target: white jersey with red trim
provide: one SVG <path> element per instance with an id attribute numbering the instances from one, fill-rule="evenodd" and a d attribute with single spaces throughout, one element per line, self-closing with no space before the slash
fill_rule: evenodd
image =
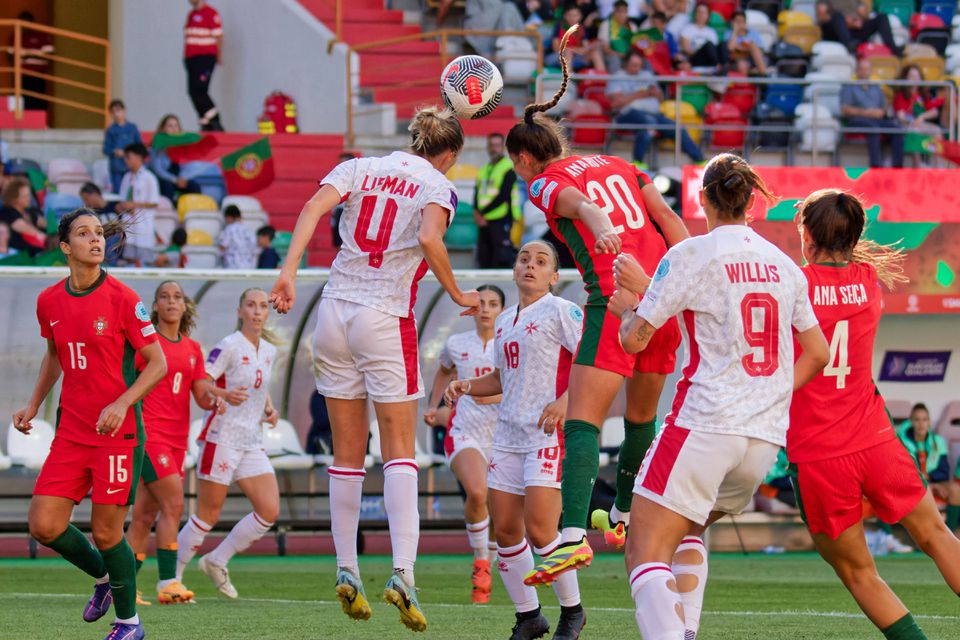
<path id="1" fill-rule="evenodd" d="M 492 340 L 485 345 L 476 330 L 452 335 L 447 340 L 439 355 L 439 363 L 447 370 L 456 368 L 457 378 L 464 379 L 481 376 L 493 371 L 495 366 L 494 359 L 495 344 Z M 489 444 L 492 440 L 499 410 L 499 404 L 478 404 L 471 396 L 463 396 L 456 402 L 456 410 L 451 427 L 451 433 L 458 432 L 468 434 L 479 442 Z"/>
<path id="2" fill-rule="evenodd" d="M 271 368 L 276 359 L 276 347 L 261 338 L 258 349 L 239 331 L 224 337 L 208 355 L 206 367 L 207 374 L 216 381 L 219 387 L 229 389 L 245 386 L 249 397 L 242 404 L 235 406 L 226 403 L 224 413 L 209 412 L 202 432 L 199 439 L 243 450 L 254 450 L 262 448 L 262 420 L 269 391 Z"/>
<path id="3" fill-rule="evenodd" d="M 400 317 L 408 317 L 415 303 L 418 283 L 428 269 L 418 240 L 422 212 L 427 205 L 436 204 L 448 211 L 450 221 L 459 201 L 453 184 L 424 158 L 398 150 L 388 156 L 351 159 L 335 167 L 320 183 L 335 188 L 343 199 L 344 207 L 339 227 L 343 244 L 333 263 L 322 296 L 354 302 Z"/>
<path id="4" fill-rule="evenodd" d="M 572 354 L 576 352 L 582 334 L 583 312 L 576 304 L 548 293 L 533 303 L 518 311 L 518 305 L 512 306 L 498 316 L 495 325 L 494 355 L 503 391 L 493 443 L 494 448 L 508 451 L 527 452 L 558 445 L 559 430 L 548 436 L 539 428 L 537 423 L 546 405 L 555 400 L 566 391 Z"/>
<path id="5" fill-rule="evenodd" d="M 807 331 L 818 324 L 807 295 L 807 282 L 801 270 L 789 257 L 750 228 L 742 225 L 723 225 L 705 235 L 690 238 L 671 248 L 660 262 L 651 284 L 635 313 L 657 328 L 679 313 L 686 354 L 672 409 L 665 422 L 693 430 L 753 437 L 784 446 L 793 386 L 794 348 L 792 330 Z"/>

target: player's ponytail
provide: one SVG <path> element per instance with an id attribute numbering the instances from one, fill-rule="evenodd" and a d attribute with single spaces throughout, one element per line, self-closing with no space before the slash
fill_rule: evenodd
<path id="1" fill-rule="evenodd" d="M 464 146 L 464 134 L 459 121 L 451 109 L 440 109 L 436 107 L 425 107 L 418 110 L 408 128 L 411 134 L 411 141 L 410 148 L 413 153 L 424 158 L 433 158 L 447 151 L 452 151 L 458 155 Z"/>
<path id="2" fill-rule="evenodd" d="M 906 257 L 904 251 L 894 245 L 884 245 L 861 238 L 866 225 L 866 214 L 862 202 L 855 196 L 839 189 L 822 189 L 812 193 L 802 202 L 798 210 L 798 221 L 808 232 L 812 241 L 812 254 L 822 256 L 832 261 L 853 261 L 873 265 L 879 280 L 889 289 L 894 289 L 897 284 L 907 282 L 908 278 L 903 274 L 903 265 Z"/>
<path id="3" fill-rule="evenodd" d="M 281 345 L 283 342 L 273 329 L 267 326 L 266 321 L 261 329 L 260 338 L 273 345 Z M 256 287 L 246 288 L 241 294 L 238 307 L 242 307 L 249 293 L 257 291 L 269 295 L 262 288 Z M 235 331 L 241 331 L 243 326 L 243 320 L 238 317 Z"/>
<path id="4" fill-rule="evenodd" d="M 157 304 L 160 291 L 163 287 L 169 284 L 175 285 L 179 288 L 184 301 L 185 309 L 179 323 L 178 332 L 182 335 L 189 336 L 196 327 L 198 315 L 196 304 L 194 300 L 186 294 L 180 283 L 174 280 L 167 280 L 160 283 L 156 288 L 153 303 L 154 307 Z M 153 325 L 159 326 L 159 315 L 155 308 L 151 313 L 150 319 Z"/>
<path id="5" fill-rule="evenodd" d="M 119 236 L 120 242 L 117 251 L 122 251 L 127 229 L 138 220 L 138 213 L 126 214 L 102 225 L 104 240 Z M 96 218 L 99 223 L 100 218 L 97 212 L 86 207 L 81 207 L 70 212 L 61 217 L 58 224 L 58 242 L 69 244 L 69 236 L 74 222 L 80 217 L 89 216 Z"/>
<path id="6" fill-rule="evenodd" d="M 562 76 L 561 84 L 554 96 L 548 102 L 528 104 L 525 109 L 523 121 L 512 127 L 506 138 L 506 148 L 511 155 L 518 155 L 522 152 L 528 153 L 538 162 L 545 162 L 568 155 L 569 151 L 565 132 L 557 122 L 542 114 L 557 105 L 567 89 L 569 81 L 569 69 L 565 54 L 567 44 L 571 36 L 579 29 L 579 25 L 573 25 L 566 31 L 561 39 L 559 53 Z"/>
<path id="7" fill-rule="evenodd" d="M 767 187 L 764 181 L 744 159 L 732 153 L 724 153 L 716 156 L 708 163 L 703 175 L 702 190 L 709 204 L 715 209 L 720 220 L 731 221 L 738 220 L 744 216 L 752 194 L 756 191 L 769 202 L 775 201 L 776 197 Z"/>

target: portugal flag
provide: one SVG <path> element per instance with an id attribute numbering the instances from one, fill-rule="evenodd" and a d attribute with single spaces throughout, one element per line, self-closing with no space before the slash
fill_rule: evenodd
<path id="1" fill-rule="evenodd" d="M 176 134 L 156 133 L 151 142 L 151 147 L 158 150 L 166 150 L 171 162 L 180 163 L 203 159 L 218 143 L 212 135 L 202 135 L 198 133 L 186 132 Z"/>
<path id="2" fill-rule="evenodd" d="M 264 137 L 255 142 L 221 158 L 221 165 L 229 194 L 251 194 L 268 186 L 274 180 L 274 170 L 272 156 L 268 137 Z"/>

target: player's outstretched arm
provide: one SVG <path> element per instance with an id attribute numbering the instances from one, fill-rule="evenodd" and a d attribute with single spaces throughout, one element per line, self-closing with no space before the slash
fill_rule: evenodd
<path id="1" fill-rule="evenodd" d="M 596 240 L 595 248 L 596 252 L 602 254 L 606 253 L 613 254 L 619 253 L 622 243 L 608 216 L 602 212 L 598 206 L 585 195 L 575 188 L 566 186 L 557 197 L 554 213 L 561 217 L 574 220 L 581 220 L 591 232 Z"/>
<path id="2" fill-rule="evenodd" d="M 480 299 L 479 294 L 476 290 L 462 292 L 456 281 L 443 238 L 446 229 L 449 212 L 439 205 L 432 203 L 424 207 L 418 239 L 423 252 L 426 262 L 444 289 L 456 304 L 466 309 L 461 316 L 475 315 L 479 310 Z"/>
<path id="3" fill-rule="evenodd" d="M 818 324 L 809 329 L 795 334 L 797 341 L 802 349 L 802 353 L 795 363 L 794 370 L 794 390 L 799 389 L 815 377 L 829 362 L 829 346 Z"/>
<path id="4" fill-rule="evenodd" d="M 332 210 L 340 201 L 342 196 L 332 185 L 324 184 L 307 202 L 298 217 L 287 254 L 279 276 L 270 294 L 271 305 L 280 313 L 286 313 L 292 308 L 296 297 L 295 282 L 297 270 L 308 245 L 322 216 Z"/>
<path id="5" fill-rule="evenodd" d="M 661 194 L 654 184 L 650 183 L 644 186 L 641 191 L 647 213 L 650 217 L 660 228 L 663 233 L 669 248 L 690 237 L 689 232 L 681 219 L 664 200 Z"/>
<path id="6" fill-rule="evenodd" d="M 30 422 L 36 415 L 41 404 L 60 376 L 62 371 L 57 355 L 57 350 L 53 340 L 47 339 L 47 350 L 42 360 L 39 375 L 31 398 L 27 405 L 14 413 L 13 418 L 13 424 L 16 429 L 24 433 L 28 433 L 32 427 Z"/>
<path id="7" fill-rule="evenodd" d="M 480 377 L 461 380 L 453 380 L 448 386 L 444 396 L 449 405 L 460 397 L 464 395 L 469 395 L 473 397 L 488 397 L 501 395 L 502 391 L 499 369 L 494 370 Z"/>
<path id="8" fill-rule="evenodd" d="M 215 392 L 216 387 L 209 378 L 195 380 L 191 386 L 191 391 L 197 405 L 202 409 L 206 411 L 214 410 L 218 413 L 222 413 L 225 406 L 224 399 Z"/>
<path id="9" fill-rule="evenodd" d="M 440 365 L 435 375 L 429 399 L 428 409 L 424 415 L 424 420 L 426 424 L 432 427 L 437 426 L 436 417 L 437 410 L 444 393 L 451 381 L 455 378 L 456 370 L 455 368 L 448 369 Z"/>
<path id="10" fill-rule="evenodd" d="M 130 406 L 141 400 L 153 387 L 163 379 L 167 371 L 166 360 L 159 342 L 153 342 L 139 349 L 138 353 L 146 364 L 133 384 L 116 400 L 102 410 L 96 425 L 97 432 L 103 434 L 108 433 L 113 435 L 122 425 Z"/>

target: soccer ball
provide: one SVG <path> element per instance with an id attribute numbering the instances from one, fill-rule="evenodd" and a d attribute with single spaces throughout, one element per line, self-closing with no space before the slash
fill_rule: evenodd
<path id="1" fill-rule="evenodd" d="M 486 58 L 475 55 L 465 55 L 452 60 L 443 71 L 441 77 L 441 93 L 444 103 L 455 112 L 458 117 L 466 119 L 478 119 L 490 114 L 500 103 L 503 91 L 503 80 L 498 68 Z"/>

